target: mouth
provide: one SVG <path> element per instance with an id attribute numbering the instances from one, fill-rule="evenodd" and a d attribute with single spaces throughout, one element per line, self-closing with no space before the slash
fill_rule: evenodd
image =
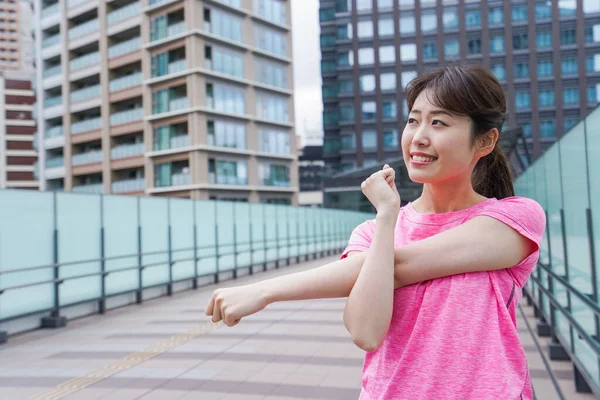
<path id="1" fill-rule="evenodd" d="M 437 160 L 437 157 L 421 154 L 411 154 L 411 163 L 415 165 L 429 165 L 433 163 Z"/>

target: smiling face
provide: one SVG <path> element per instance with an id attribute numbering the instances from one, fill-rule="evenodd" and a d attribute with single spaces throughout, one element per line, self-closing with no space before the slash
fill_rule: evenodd
<path id="1" fill-rule="evenodd" d="M 457 115 L 432 104 L 428 98 L 426 89 L 418 95 L 408 117 L 408 121 L 402 136 L 402 149 L 405 162 L 411 180 L 420 183 L 447 183 L 455 180 L 459 181 L 470 180 L 472 172 L 481 155 L 477 147 L 473 143 L 473 122 L 468 116 Z"/>

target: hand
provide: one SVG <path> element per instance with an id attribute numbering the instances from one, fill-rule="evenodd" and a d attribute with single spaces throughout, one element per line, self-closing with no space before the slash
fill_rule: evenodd
<path id="1" fill-rule="evenodd" d="M 366 196 L 376 209 L 378 214 L 383 214 L 398 215 L 400 207 L 400 196 L 395 185 L 395 172 L 393 168 L 390 168 L 388 164 L 385 164 L 382 170 L 375 172 L 361 184 L 362 193 Z"/>
<path id="2" fill-rule="evenodd" d="M 222 319 L 226 325 L 230 327 L 238 324 L 241 318 L 255 313 L 263 309 L 269 304 L 264 290 L 256 284 L 251 284 L 243 286 L 218 289 L 214 291 L 205 310 L 205 314 L 212 317 L 212 322 L 216 323 Z"/>

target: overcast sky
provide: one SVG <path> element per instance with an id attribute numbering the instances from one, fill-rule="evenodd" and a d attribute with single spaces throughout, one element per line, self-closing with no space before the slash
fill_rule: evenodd
<path id="1" fill-rule="evenodd" d="M 319 18 L 318 12 L 319 6 L 318 0 L 291 0 L 292 14 L 292 22 L 294 73 L 295 116 L 296 134 L 304 136 L 307 130 L 313 130 L 322 131 L 322 108 L 320 67 Z"/>

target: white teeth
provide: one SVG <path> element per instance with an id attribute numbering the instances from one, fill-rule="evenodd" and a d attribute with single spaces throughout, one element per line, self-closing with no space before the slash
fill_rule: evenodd
<path id="1" fill-rule="evenodd" d="M 415 155 L 411 157 L 414 161 L 423 162 L 432 162 L 436 159 L 432 157 L 419 156 Z"/>

